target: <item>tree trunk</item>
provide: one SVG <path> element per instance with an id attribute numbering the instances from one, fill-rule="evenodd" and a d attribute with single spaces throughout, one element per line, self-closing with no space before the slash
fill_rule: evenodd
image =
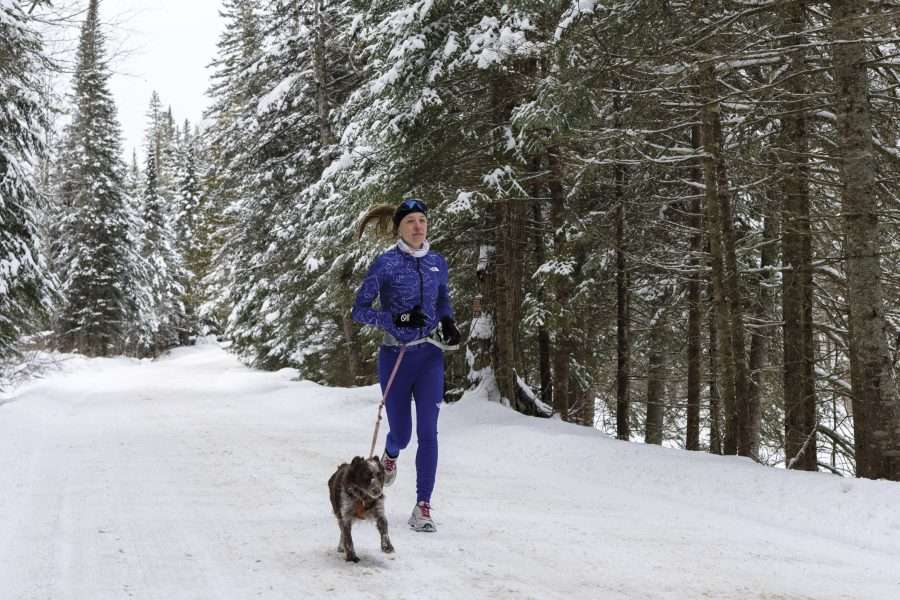
<path id="1" fill-rule="evenodd" d="M 861 0 L 835 0 L 832 5 L 834 71 L 840 148 L 842 153 L 841 166 L 846 265 L 848 287 L 851 376 L 857 468 L 857 476 L 900 481 L 900 407 L 887 340 L 886 324 L 883 305 L 879 251 L 879 223 L 877 213 L 871 116 L 867 95 L 868 79 L 865 47 L 863 43 L 866 3 Z"/>
<path id="2" fill-rule="evenodd" d="M 494 288 L 495 280 L 493 273 L 496 267 L 494 259 L 494 247 L 483 243 L 479 248 L 479 257 L 476 269 L 478 284 L 478 292 L 473 301 L 472 321 L 470 327 L 469 334 L 466 338 L 466 357 L 468 372 L 469 389 L 474 389 L 483 386 L 490 400 L 497 402 L 501 400 L 496 381 L 491 371 L 493 363 L 493 348 L 495 336 L 494 316 L 496 312 L 495 292 Z"/>
<path id="3" fill-rule="evenodd" d="M 631 359 L 629 299 L 629 278 L 627 269 L 625 241 L 626 216 L 624 202 L 624 167 L 616 165 L 615 170 L 615 192 L 617 205 L 616 214 L 616 260 L 617 270 L 616 274 L 617 296 L 617 403 L 616 418 L 618 439 L 625 440 L 630 439 L 630 367 Z"/>
<path id="4" fill-rule="evenodd" d="M 663 434 L 665 399 L 665 380 L 666 376 L 664 347 L 666 339 L 666 321 L 665 308 L 669 302 L 669 297 L 665 294 L 652 320 L 649 343 L 648 358 L 647 389 L 647 402 L 645 426 L 645 443 L 661 445 L 663 441 Z"/>
<path id="5" fill-rule="evenodd" d="M 736 236 L 734 224 L 734 213 L 731 200 L 731 194 L 727 179 L 724 158 L 721 153 L 722 137 L 720 116 L 717 110 L 714 123 L 717 140 L 716 148 L 717 152 L 716 163 L 717 191 L 720 204 L 720 216 L 722 231 L 724 270 L 724 291 L 729 314 L 730 337 L 732 345 L 731 357 L 734 362 L 734 413 L 737 441 L 737 453 L 742 456 L 753 456 L 752 448 L 759 445 L 757 439 L 754 443 L 750 404 L 748 399 L 749 381 L 749 373 L 746 350 L 742 295 L 740 288 L 740 277 L 736 257 Z"/>
<path id="6" fill-rule="evenodd" d="M 769 290 L 774 284 L 770 270 L 777 262 L 777 223 L 774 215 L 775 201 L 768 195 L 763 226 L 763 245 L 760 258 L 760 275 L 756 278 L 757 292 L 753 304 L 753 317 L 757 325 L 751 332 L 751 344 L 749 361 L 750 383 L 747 395 L 749 418 L 749 444 L 750 456 L 758 459 L 761 428 L 761 401 L 765 381 L 764 372 L 768 364 L 770 343 L 768 323 L 772 320 L 772 300 Z"/>
<path id="7" fill-rule="evenodd" d="M 538 354 L 540 377 L 540 397 L 542 402 L 548 406 L 553 406 L 551 355 L 550 335 L 546 326 L 542 325 L 538 331 Z"/>
<path id="8" fill-rule="evenodd" d="M 580 408 L 579 413 L 579 423 L 586 427 L 594 427 L 596 418 L 596 413 L 595 398 L 593 390 L 584 390 L 573 383 L 577 403 Z"/>
<path id="9" fill-rule="evenodd" d="M 783 148 L 777 153 L 783 172 L 783 227 L 782 248 L 784 267 L 782 292 L 785 432 L 785 461 L 789 469 L 817 470 L 815 430 L 816 424 L 813 349 L 812 298 L 812 262 L 809 195 L 808 132 L 805 96 L 807 92 L 804 72 L 807 68 L 803 32 L 805 28 L 805 1 L 784 3 L 780 9 L 784 25 L 784 44 L 791 49 L 789 56 L 790 64 L 784 84 L 788 100 L 785 104 L 782 139 Z"/>
<path id="10" fill-rule="evenodd" d="M 702 218 L 701 196 L 695 192 L 691 200 L 689 225 L 693 231 L 690 241 L 692 274 L 688 283 L 688 333 L 687 364 L 687 407 L 686 450 L 699 450 L 701 373 L 702 350 L 701 341 L 701 275 L 700 270 L 702 266 L 700 255 L 703 251 Z M 700 133 L 698 127 L 692 127 L 692 144 L 695 149 L 700 148 Z M 698 164 L 691 169 L 693 181 L 702 183 L 702 171 Z"/>
<path id="11" fill-rule="evenodd" d="M 737 454 L 738 424 L 736 406 L 736 377 L 731 312 L 726 287 L 723 229 L 723 220 L 730 218 L 730 214 L 722 214 L 723 205 L 720 199 L 719 184 L 720 140 L 720 118 L 719 105 L 716 101 L 716 84 L 714 66 L 707 62 L 701 69 L 702 97 L 706 104 L 703 109 L 701 134 L 704 151 L 703 167 L 705 188 L 706 230 L 709 243 L 712 275 L 713 302 L 715 306 L 719 356 L 718 362 L 725 421 L 724 454 Z"/>
<path id="12" fill-rule="evenodd" d="M 552 358 L 553 368 L 553 392 L 554 410 L 564 420 L 572 420 L 571 410 L 573 403 L 570 375 L 570 358 L 573 351 L 573 345 L 570 339 L 569 327 L 558 327 L 554 336 L 555 345 Z M 548 186 L 551 203 L 551 221 L 554 232 L 554 252 L 557 258 L 567 255 L 569 251 L 566 243 L 564 230 L 565 216 L 565 200 L 561 180 L 561 166 L 557 148 L 551 147 L 547 151 L 548 169 Z M 556 278 L 555 289 L 556 304 L 563 310 L 567 310 L 572 291 L 571 281 L 568 277 L 560 276 Z"/>
<path id="13" fill-rule="evenodd" d="M 717 324 L 718 320 L 716 304 L 710 300 L 709 305 L 710 309 L 708 325 L 709 333 L 709 394 L 710 416 L 710 453 L 717 454 L 723 454 L 722 433 L 722 411 L 718 380 L 719 368 L 718 341 L 718 329 Z M 710 282 L 709 289 L 709 297 L 713 297 L 712 286 Z"/>
<path id="14" fill-rule="evenodd" d="M 536 414 L 536 406 L 520 389 L 516 377 L 524 371 L 519 363 L 519 325 L 522 315 L 522 275 L 528 244 L 525 225 L 527 204 L 509 198 L 498 192 L 488 207 L 493 227 L 486 230 L 492 233 L 495 246 L 482 246 L 478 268 L 481 289 L 480 302 L 483 316 L 477 321 L 473 320 L 473 333 L 476 339 L 472 345 L 474 355 L 470 359 L 470 381 L 481 382 L 486 374 L 483 353 L 489 349 L 491 370 L 496 388 L 488 390 L 488 395 L 496 400 L 507 402 L 516 410 L 528 414 Z M 510 80 L 497 75 L 490 82 L 493 130 L 501 131 L 508 122 L 514 105 L 510 102 Z M 492 143 L 495 150 L 493 159 L 498 165 L 504 162 L 503 141 L 496 133 Z"/>
<path id="15" fill-rule="evenodd" d="M 347 356 L 348 364 L 347 375 L 349 378 L 348 385 L 353 386 L 361 383 L 358 379 L 359 371 L 361 364 L 361 359 L 358 340 L 356 338 L 356 328 L 349 313 L 346 310 L 342 316 L 342 326 L 344 339 L 347 349 Z"/>
<path id="16" fill-rule="evenodd" d="M 527 244 L 525 237 L 525 203 L 513 200 L 495 201 L 497 217 L 497 233 L 496 269 L 494 273 L 496 280 L 495 288 L 497 303 L 496 337 L 494 350 L 496 379 L 502 397 L 506 399 L 520 412 L 530 412 L 534 407 L 519 406 L 521 394 L 516 378 L 523 370 L 518 363 L 519 330 L 522 314 L 522 272 Z"/>
<path id="17" fill-rule="evenodd" d="M 542 323 L 538 328 L 538 357 L 540 380 L 540 397 L 542 402 L 548 406 L 553 406 L 552 391 L 552 382 L 550 336 L 546 325 Z M 544 235 L 544 217 L 540 202 L 536 200 L 532 203 L 534 230 L 533 234 L 535 258 L 537 265 L 543 265 L 546 260 L 546 253 Z M 541 285 L 536 292 L 538 303 L 543 305 L 545 298 L 545 291 Z M 540 198 L 540 188 L 536 187 L 532 194 L 534 198 Z M 536 173 L 540 171 L 539 161 L 533 164 L 532 171 Z"/>

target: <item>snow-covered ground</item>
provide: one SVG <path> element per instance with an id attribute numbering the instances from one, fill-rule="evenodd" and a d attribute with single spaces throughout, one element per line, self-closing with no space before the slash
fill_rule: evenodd
<path id="1" fill-rule="evenodd" d="M 379 396 L 376 388 L 334 389 L 292 379 L 293 372 L 265 373 L 248 370 L 213 343 L 177 351 L 156 361 L 67 357 L 63 369 L 0 398 L 0 597 L 4 600 L 203 599 L 216 600 L 332 598 L 471 600 L 484 598 L 583 599 L 896 599 L 900 598 L 900 484 L 841 479 L 826 474 L 790 473 L 754 465 L 749 461 L 619 442 L 585 428 L 523 416 L 472 395 L 442 409 L 440 465 L 434 503 L 438 534 L 414 534 L 404 524 L 414 501 L 413 452 L 401 456 L 399 479 L 386 496 L 395 555 L 382 555 L 373 523 L 358 523 L 354 529 L 360 564 L 345 563 L 337 552 L 338 530 L 330 512 L 326 482 L 338 463 L 369 450 Z"/>

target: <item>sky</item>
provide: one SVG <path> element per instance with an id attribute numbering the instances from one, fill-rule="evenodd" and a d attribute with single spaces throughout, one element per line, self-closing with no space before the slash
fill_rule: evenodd
<path id="1" fill-rule="evenodd" d="M 170 105 L 179 128 L 186 117 L 193 123 L 199 123 L 210 99 L 205 95 L 208 86 L 208 71 L 206 67 L 213 59 L 222 25 L 218 12 L 221 0 L 108 0 L 101 5 L 101 20 L 109 25 L 108 50 L 111 54 L 113 75 L 110 84 L 117 106 L 123 133 L 123 148 L 126 160 L 130 160 L 132 149 L 136 149 L 140 159 L 148 104 L 153 89 L 159 93 L 164 106 Z"/>

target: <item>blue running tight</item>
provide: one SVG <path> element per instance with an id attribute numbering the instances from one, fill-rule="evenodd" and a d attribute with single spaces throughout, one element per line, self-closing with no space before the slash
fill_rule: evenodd
<path id="1" fill-rule="evenodd" d="M 389 428 L 385 448 L 390 456 L 395 457 L 409 445 L 412 432 L 412 402 L 414 398 L 416 410 L 416 430 L 418 445 L 416 455 L 416 469 L 417 501 L 429 502 L 434 488 L 438 457 L 437 424 L 443 396 L 444 376 L 443 351 L 430 343 L 423 343 L 407 348 L 385 402 Z M 379 376 L 383 392 L 401 349 L 394 346 L 382 346 L 379 352 Z"/>

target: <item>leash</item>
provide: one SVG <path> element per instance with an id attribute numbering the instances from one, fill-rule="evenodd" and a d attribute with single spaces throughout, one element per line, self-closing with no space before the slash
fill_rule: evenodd
<path id="1" fill-rule="evenodd" d="M 444 351 L 455 351 L 459 349 L 459 344 L 452 346 L 443 344 L 439 341 L 432 338 L 427 338 L 427 342 L 439 348 Z"/>
<path id="2" fill-rule="evenodd" d="M 382 411 L 387 397 L 398 370 L 403 356 L 406 350 L 406 345 L 402 345 L 396 361 L 384 391 L 382 399 L 378 409 L 378 414 L 376 424 L 369 456 L 369 459 L 373 457 L 379 429 L 382 418 Z"/>

